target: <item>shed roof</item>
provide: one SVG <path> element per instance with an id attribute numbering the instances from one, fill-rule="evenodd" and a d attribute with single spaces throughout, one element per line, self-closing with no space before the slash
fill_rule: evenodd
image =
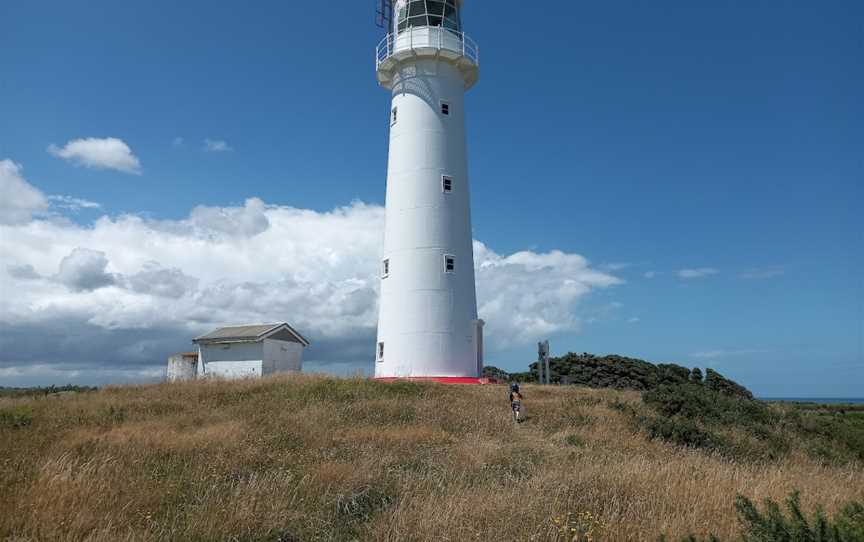
<path id="1" fill-rule="evenodd" d="M 257 342 L 265 339 L 283 330 L 287 330 L 292 335 L 304 346 L 309 346 L 310 343 L 287 323 L 276 323 L 274 324 L 260 324 L 222 327 L 211 332 L 193 339 L 193 343 L 219 343 L 242 342 Z"/>

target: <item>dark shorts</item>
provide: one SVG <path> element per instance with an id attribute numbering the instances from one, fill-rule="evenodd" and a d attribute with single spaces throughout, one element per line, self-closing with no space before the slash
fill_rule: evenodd
<path id="1" fill-rule="evenodd" d="M 520 401 L 514 401 L 512 402 L 511 403 L 511 407 L 513 411 L 520 411 L 521 405 Z"/>

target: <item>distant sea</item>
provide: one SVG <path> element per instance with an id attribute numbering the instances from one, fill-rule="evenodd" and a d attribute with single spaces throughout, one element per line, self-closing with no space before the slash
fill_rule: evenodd
<path id="1" fill-rule="evenodd" d="M 767 401 L 783 401 L 806 402 L 822 404 L 864 404 L 864 398 L 813 398 L 791 397 L 760 397 L 760 399 Z"/>

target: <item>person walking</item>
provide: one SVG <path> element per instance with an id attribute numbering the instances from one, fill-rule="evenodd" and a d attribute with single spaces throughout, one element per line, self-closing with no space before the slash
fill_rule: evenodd
<path id="1" fill-rule="evenodd" d="M 516 423 L 520 423 L 521 406 L 521 402 L 523 397 L 520 391 L 518 383 L 512 383 L 510 389 L 509 398 L 510 402 L 514 420 Z"/>

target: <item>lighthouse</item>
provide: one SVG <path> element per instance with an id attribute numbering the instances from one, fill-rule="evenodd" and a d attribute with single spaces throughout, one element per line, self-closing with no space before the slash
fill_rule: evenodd
<path id="1" fill-rule="evenodd" d="M 461 21 L 462 0 L 381 0 L 387 34 L 376 49 L 376 71 L 379 84 L 391 92 L 392 100 L 389 115 L 389 152 L 387 173 L 384 248 L 380 265 L 381 281 L 375 369 L 376 378 L 416 378 L 458 382 L 477 381 L 483 368 L 483 321 L 478 318 L 476 298 L 465 127 L 465 93 L 477 82 L 479 74 L 479 48 L 464 32 Z"/>

